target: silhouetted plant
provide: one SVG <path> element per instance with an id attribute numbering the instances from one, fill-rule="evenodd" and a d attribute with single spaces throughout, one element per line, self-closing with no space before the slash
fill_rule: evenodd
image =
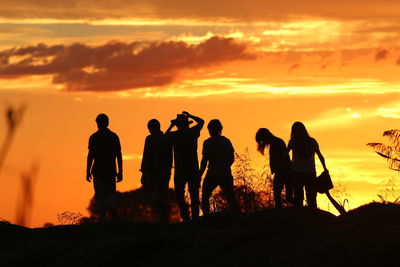
<path id="1" fill-rule="evenodd" d="M 143 222 L 158 222 L 158 215 L 152 208 L 144 199 L 142 188 L 141 188 L 127 192 L 117 192 L 116 199 L 117 205 L 117 213 L 118 219 L 126 221 Z M 168 194 L 169 203 L 170 207 L 170 211 L 169 222 L 173 223 L 176 222 L 180 222 L 180 218 L 179 209 L 175 199 L 175 194 L 173 189 L 169 189 Z M 95 205 L 94 198 L 92 198 L 89 204 L 88 211 L 90 215 L 90 219 L 94 221 L 98 220 L 98 214 L 97 214 Z"/>
<path id="2" fill-rule="evenodd" d="M 395 129 L 393 130 L 389 130 L 384 132 L 383 135 L 385 137 L 389 140 L 390 144 L 376 143 L 368 143 L 367 145 L 373 148 L 377 154 L 384 158 L 388 161 L 389 167 L 390 168 L 396 171 L 400 171 L 400 130 Z"/>
<path id="3" fill-rule="evenodd" d="M 0 170 L 2 169 L 5 159 L 13 140 L 17 127 L 19 126 L 21 122 L 26 109 L 26 105 L 24 104 L 16 108 L 17 107 L 9 106 L 6 109 L 5 113 L 7 124 L 7 130 L 5 138 L 2 145 L 0 149 Z"/>
<path id="4" fill-rule="evenodd" d="M 251 157 L 247 147 L 242 154 L 235 154 L 234 174 L 235 184 L 239 190 L 239 198 L 243 211 L 252 211 L 269 208 L 273 207 L 273 179 L 267 167 L 267 163 L 263 168 L 262 173 L 260 173 L 251 167 Z"/>
<path id="5" fill-rule="evenodd" d="M 337 181 L 336 181 L 333 189 L 330 190 L 331 195 L 345 210 L 347 205 L 347 210 L 350 209 L 350 204 L 349 200 L 350 198 L 350 194 L 349 194 L 346 186 L 343 182 Z M 328 210 L 330 210 L 330 207 L 328 206 Z M 328 205 L 331 203 L 329 201 L 329 203 Z"/>
<path id="6" fill-rule="evenodd" d="M 37 165 L 32 165 L 31 170 L 27 173 L 23 173 L 21 176 L 21 194 L 17 203 L 16 223 L 21 225 L 25 225 L 33 206 L 33 193 L 34 181 L 36 177 L 37 173 Z M 5 112 L 7 127 L 5 138 L 0 149 L 0 172 L 4 164 L 5 160 L 14 138 L 17 129 L 21 122 L 26 110 L 26 106 L 27 105 L 23 104 L 18 107 L 15 107 L 11 105 L 7 107 Z"/>
<path id="7" fill-rule="evenodd" d="M 54 226 L 54 224 L 49 222 L 45 223 L 44 222 L 43 228 L 49 228 Z"/>
<path id="8" fill-rule="evenodd" d="M 398 203 L 400 198 L 399 191 L 397 188 L 398 187 L 397 184 L 396 179 L 392 177 L 387 180 L 386 180 L 384 185 L 381 189 L 379 193 L 377 195 L 381 203 L 385 203 L 383 204 L 390 203 Z"/>
<path id="9" fill-rule="evenodd" d="M 17 204 L 16 223 L 20 225 L 26 225 L 29 218 L 31 214 L 33 206 L 34 194 L 34 188 L 38 172 L 38 164 L 32 164 L 31 169 L 27 172 L 21 174 L 21 190 Z"/>
<path id="10" fill-rule="evenodd" d="M 57 219 L 59 224 L 62 225 L 79 225 L 84 217 L 81 213 L 77 212 L 75 212 L 65 211 L 65 212 L 58 214 L 57 215 Z"/>
<path id="11" fill-rule="evenodd" d="M 242 212 L 252 212 L 273 207 L 272 177 L 266 169 L 265 167 L 261 174 L 251 167 L 251 158 L 248 149 L 246 148 L 243 153 L 235 153 L 235 162 L 233 166 L 234 188 L 235 196 Z M 219 189 L 210 197 L 210 208 L 211 212 L 218 212 L 226 210 L 228 208 L 228 204 L 221 190 Z"/>

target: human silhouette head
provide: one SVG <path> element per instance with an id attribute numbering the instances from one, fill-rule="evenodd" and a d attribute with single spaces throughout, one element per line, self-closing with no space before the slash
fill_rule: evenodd
<path id="1" fill-rule="evenodd" d="M 147 126 L 151 134 L 152 133 L 157 133 L 161 131 L 160 128 L 160 124 L 158 120 L 156 119 L 152 119 L 148 122 Z"/>
<path id="2" fill-rule="evenodd" d="M 268 129 L 264 128 L 260 128 L 257 132 L 255 137 L 257 144 L 257 149 L 263 156 L 264 154 L 265 147 L 269 145 L 271 141 L 272 134 Z"/>
<path id="3" fill-rule="evenodd" d="M 99 114 L 96 118 L 96 122 L 99 130 L 100 129 L 104 129 L 108 127 L 109 123 L 109 119 L 107 115 L 102 113 L 103 114 Z"/>
<path id="4" fill-rule="evenodd" d="M 311 145 L 311 138 L 306 129 L 306 128 L 303 123 L 299 122 L 295 122 L 292 126 L 291 133 L 291 139 L 293 143 L 293 151 L 296 151 L 297 154 L 302 157 L 309 157 L 313 154 L 313 149 Z"/>
<path id="5" fill-rule="evenodd" d="M 177 114 L 177 117 L 173 121 L 177 127 L 178 129 L 182 129 L 189 128 L 189 125 L 194 122 L 192 121 L 190 121 L 186 115 L 182 114 Z"/>
<path id="6" fill-rule="evenodd" d="M 293 123 L 291 130 L 291 139 L 296 140 L 303 140 L 309 137 L 310 137 L 307 130 L 306 129 L 305 125 L 301 122 L 297 121 L 298 122 Z"/>
<path id="7" fill-rule="evenodd" d="M 221 123 L 218 119 L 214 119 L 209 122 L 207 127 L 209 131 L 210 136 L 216 136 L 221 135 L 221 133 L 223 128 Z"/>

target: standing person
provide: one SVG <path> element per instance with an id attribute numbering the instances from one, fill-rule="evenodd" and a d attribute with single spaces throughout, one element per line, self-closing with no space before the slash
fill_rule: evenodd
<path id="1" fill-rule="evenodd" d="M 273 191 L 274 195 L 275 207 L 280 208 L 282 205 L 282 198 L 281 196 L 284 185 L 285 187 L 285 191 L 286 201 L 293 204 L 293 185 L 291 171 L 291 164 L 290 159 L 285 142 L 281 139 L 272 134 L 268 129 L 264 128 L 260 128 L 256 134 L 257 150 L 263 155 L 266 147 L 269 147 L 269 163 L 271 172 L 274 176 L 273 181 Z"/>
<path id="2" fill-rule="evenodd" d="M 294 175 L 295 185 L 294 189 L 295 203 L 296 206 L 303 206 L 304 194 L 304 188 L 306 194 L 307 206 L 314 208 L 317 208 L 317 192 L 315 186 L 316 179 L 315 156 L 317 154 L 325 172 L 329 172 L 326 167 L 324 158 L 320 151 L 317 141 L 309 135 L 303 123 L 299 122 L 295 122 L 292 126 L 291 131 L 291 138 L 288 145 L 288 151 L 292 150 L 292 166 Z"/>
<path id="3" fill-rule="evenodd" d="M 204 120 L 188 113 L 189 112 L 182 112 L 182 114 L 178 114 L 176 119 L 172 120 L 170 126 L 166 132 L 166 134 L 173 146 L 174 160 L 174 164 L 175 168 L 174 173 L 174 182 L 175 192 L 181 216 L 184 221 L 188 221 L 199 217 L 199 206 L 200 204 L 199 197 L 200 179 L 198 157 L 197 153 L 198 139 L 200 135 L 200 132 L 204 124 Z M 185 198 L 185 185 L 188 184 L 190 199 L 191 210 L 192 216 L 190 217 L 188 207 Z M 191 128 L 189 125 L 194 122 L 188 119 L 193 119 L 197 124 Z M 177 131 L 170 132 L 175 125 L 177 127 Z"/>
<path id="4" fill-rule="evenodd" d="M 100 221 L 105 221 L 107 212 L 109 212 L 116 219 L 116 182 L 121 182 L 123 179 L 122 156 L 119 138 L 115 133 L 108 129 L 109 119 L 106 114 L 99 114 L 96 118 L 96 120 L 98 131 L 91 135 L 89 139 L 86 174 L 86 179 L 89 183 L 93 180 L 95 194 L 94 198 Z M 118 165 L 118 170 L 117 172 L 116 160 Z"/>
<path id="5" fill-rule="evenodd" d="M 147 126 L 150 133 L 145 140 L 144 150 L 142 159 L 141 168 L 142 176 L 141 181 L 146 198 L 152 203 L 150 203 L 158 213 L 160 221 L 168 223 L 170 207 L 169 209 L 168 193 L 170 177 L 172 165 L 172 147 L 168 141 L 167 138 L 160 129 L 160 125 L 159 121 L 155 119 L 151 119 L 148 123 Z"/>
<path id="6" fill-rule="evenodd" d="M 231 210 L 235 211 L 239 211 L 239 208 L 235 198 L 233 178 L 231 171 L 231 166 L 234 162 L 234 149 L 229 139 L 221 135 L 223 127 L 220 121 L 216 119 L 209 121 L 208 127 L 210 138 L 204 141 L 203 145 L 202 158 L 200 168 L 200 178 L 203 174 L 208 164 L 208 169 L 202 187 L 202 209 L 204 215 L 208 215 L 210 211 L 210 205 L 209 200 L 214 189 L 218 186 L 220 186 L 230 205 Z"/>

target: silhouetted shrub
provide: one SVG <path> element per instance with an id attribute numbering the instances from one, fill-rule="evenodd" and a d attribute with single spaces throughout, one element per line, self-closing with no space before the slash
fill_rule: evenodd
<path id="1" fill-rule="evenodd" d="M 117 192 L 116 200 L 117 206 L 117 215 L 119 220 L 138 222 L 157 222 L 158 215 L 153 209 L 146 201 L 141 188 L 126 192 Z M 170 207 L 170 211 L 169 222 L 173 223 L 181 221 L 180 217 L 178 205 L 176 203 L 175 194 L 173 189 L 169 189 L 168 194 L 168 198 Z M 98 215 L 96 212 L 94 198 L 92 198 L 89 204 L 88 211 L 90 215 L 90 218 L 84 220 L 84 222 L 97 221 Z"/>
<path id="2" fill-rule="evenodd" d="M 245 149 L 243 153 L 235 153 L 235 162 L 233 166 L 234 188 L 235 196 L 239 204 L 240 210 L 243 212 L 252 212 L 274 207 L 274 203 L 272 187 L 272 175 L 267 171 L 265 166 L 262 173 L 257 172 L 254 168 L 251 167 L 251 158 L 248 149 Z M 217 189 L 210 199 L 210 208 L 211 212 L 218 212 L 226 210 L 229 208 L 225 197 L 220 189 Z"/>
<path id="3" fill-rule="evenodd" d="M 83 215 L 82 214 L 78 212 L 79 213 L 74 212 L 66 211 L 60 214 L 57 214 L 58 223 L 61 225 L 76 225 L 81 224 L 81 220 L 83 219 Z"/>

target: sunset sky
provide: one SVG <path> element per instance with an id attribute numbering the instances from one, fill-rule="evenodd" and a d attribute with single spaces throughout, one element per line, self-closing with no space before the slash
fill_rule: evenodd
<path id="1" fill-rule="evenodd" d="M 20 196 L 21 174 L 28 172 L 34 163 L 38 166 L 38 175 L 34 185 L 33 213 L 27 226 L 39 227 L 48 222 L 57 223 L 57 214 L 67 211 L 88 214 L 86 208 L 94 192 L 92 185 L 85 180 L 85 173 L 88 138 L 96 130 L 95 117 L 101 112 L 110 116 L 110 128 L 120 136 L 124 161 L 124 181 L 117 185 L 118 191 L 127 191 L 140 187 L 139 169 L 148 120 L 158 118 L 164 131 L 176 114 L 185 110 L 206 120 L 220 119 L 224 127 L 223 134 L 231 140 L 237 153 L 249 149 L 254 167 L 261 172 L 266 160 L 257 152 L 254 137 L 258 128 L 265 127 L 288 143 L 292 122 L 302 121 L 319 144 L 335 184 L 345 186 L 351 209 L 376 199 L 387 179 L 400 177 L 388 168 L 386 162 L 365 145 L 369 142 L 384 142 L 382 131 L 400 128 L 400 2 L 396 0 L 323 0 L 263 0 L 231 1 L 137 0 L 58 0 L 2 0 L 0 7 L 0 94 L 2 113 L 10 106 L 27 105 L 26 112 L 0 174 L 0 218 L 15 222 L 17 202 Z M 3 114 L 0 118 L 0 143 L 5 138 L 6 122 Z M 326 199 L 319 195 L 319 208 L 327 209 Z M 205 126 L 199 140 L 199 148 L 208 134 Z"/>

